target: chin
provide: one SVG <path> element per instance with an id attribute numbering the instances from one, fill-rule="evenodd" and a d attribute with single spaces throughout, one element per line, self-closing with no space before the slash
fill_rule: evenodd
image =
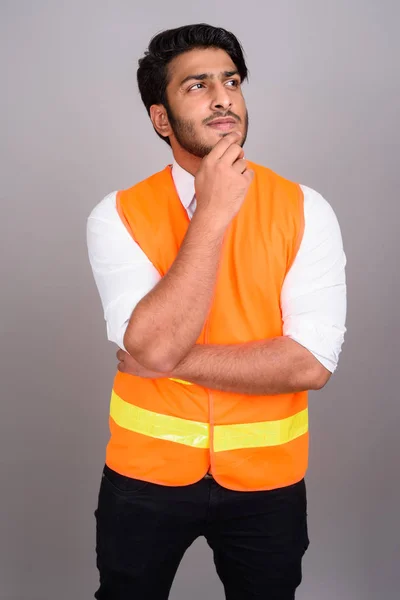
<path id="1" fill-rule="evenodd" d="M 214 134 L 212 137 L 214 145 L 221 139 L 227 136 L 235 130 L 230 131 L 225 132 L 217 131 L 213 132 Z M 243 136 L 241 132 L 240 133 L 241 136 L 238 141 L 241 142 L 243 138 Z"/>

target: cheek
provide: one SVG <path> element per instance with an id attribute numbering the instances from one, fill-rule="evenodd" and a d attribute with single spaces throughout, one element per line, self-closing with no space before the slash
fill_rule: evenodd
<path id="1" fill-rule="evenodd" d="M 247 110 L 244 102 L 243 100 L 238 103 L 238 108 L 239 114 L 243 121 L 244 122 L 246 115 Z"/>
<path id="2" fill-rule="evenodd" d="M 210 106 L 211 102 L 210 99 L 206 94 L 202 94 L 201 96 L 189 98 L 187 103 L 182 112 L 187 119 L 195 121 L 197 123 L 202 123 L 203 120 L 208 118 L 213 113 Z"/>

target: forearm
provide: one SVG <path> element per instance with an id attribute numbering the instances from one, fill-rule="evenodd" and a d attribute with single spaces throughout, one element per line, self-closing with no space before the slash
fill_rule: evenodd
<path id="1" fill-rule="evenodd" d="M 290 393 L 312 389 L 319 389 L 325 385 L 329 378 L 330 374 L 309 351 L 289 338 L 285 337 L 279 337 L 272 339 L 233 345 L 196 345 L 168 376 L 195 383 L 208 388 L 229 392 L 254 395 L 269 395 Z"/>
<path id="2" fill-rule="evenodd" d="M 206 319 L 211 304 L 222 246 L 225 228 L 213 225 L 208 222 L 205 214 L 195 214 L 174 263 L 162 279 L 138 304 L 133 312 L 124 337 L 124 344 L 128 352 L 145 366 L 156 370 L 167 371 L 174 368 L 196 342 Z"/>

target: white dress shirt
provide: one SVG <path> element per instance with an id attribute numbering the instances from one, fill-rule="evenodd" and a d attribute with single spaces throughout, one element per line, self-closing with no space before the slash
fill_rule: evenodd
<path id="1" fill-rule="evenodd" d="M 281 305 L 284 336 L 288 336 L 306 348 L 332 373 L 336 368 L 345 333 L 346 304 L 345 257 L 339 225 L 333 209 L 321 195 L 312 189 L 303 185 L 305 229 L 298 253 L 285 278 L 281 293 Z M 116 208 L 116 192 L 111 192 L 92 211 L 87 222 L 87 239 L 89 259 L 102 304 L 107 328 L 107 338 L 124 350 L 123 338 L 131 315 L 136 305 L 161 279 L 160 274 L 128 232 L 121 220 Z M 191 219 L 196 208 L 194 177 L 174 161 L 172 169 L 173 178 L 181 201 Z"/>

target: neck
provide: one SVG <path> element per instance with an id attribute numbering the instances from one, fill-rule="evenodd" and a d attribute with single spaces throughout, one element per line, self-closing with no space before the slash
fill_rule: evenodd
<path id="1" fill-rule="evenodd" d="M 191 154 L 179 147 L 173 149 L 173 154 L 174 158 L 179 165 L 185 170 L 191 174 L 191 175 L 196 176 L 196 174 L 201 165 L 202 159 Z"/>

